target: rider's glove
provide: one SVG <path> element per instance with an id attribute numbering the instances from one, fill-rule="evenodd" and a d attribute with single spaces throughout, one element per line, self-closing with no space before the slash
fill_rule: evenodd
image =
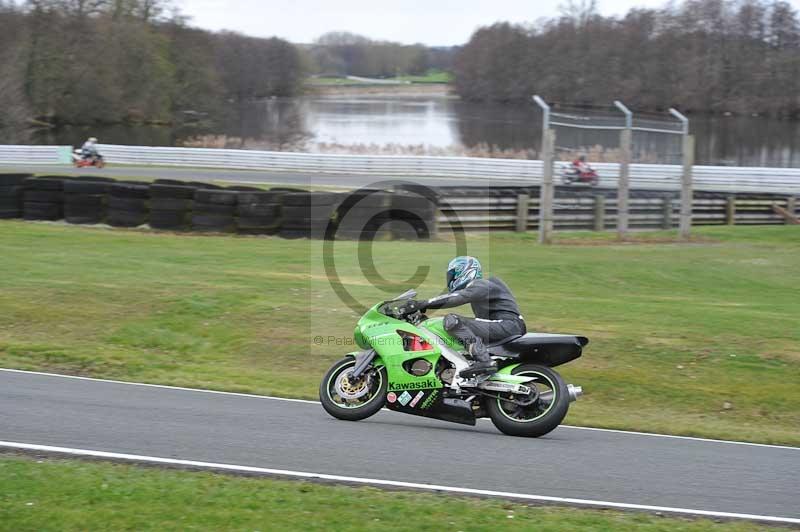
<path id="1" fill-rule="evenodd" d="M 423 303 L 412 299 L 408 299 L 410 300 L 405 301 L 403 305 L 399 308 L 399 312 L 404 315 L 409 315 L 421 310 L 424 310 L 424 306 Z"/>

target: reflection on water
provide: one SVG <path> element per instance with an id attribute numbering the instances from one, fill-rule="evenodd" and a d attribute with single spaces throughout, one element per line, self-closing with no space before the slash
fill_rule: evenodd
<path id="1" fill-rule="evenodd" d="M 372 144 L 429 145 L 439 147 L 460 145 L 456 119 L 449 101 L 445 99 L 414 100 L 333 98 L 314 98 L 303 101 L 306 130 L 313 132 L 315 141 L 332 144 Z"/>
<path id="2" fill-rule="evenodd" d="M 421 145 L 437 148 L 473 148 L 480 145 L 493 146 L 506 150 L 537 150 L 540 144 L 541 116 L 534 106 L 512 106 L 463 102 L 453 98 L 427 95 L 423 97 L 321 96 L 287 99 L 275 99 L 230 106 L 221 118 L 182 123 L 173 127 L 130 125 L 86 127 L 65 127 L 58 130 L 37 133 L 35 143 L 80 145 L 87 136 L 96 135 L 105 143 L 170 146 L 182 144 L 186 139 L 207 135 L 224 136 L 226 146 L 289 150 L 304 147 L 312 149 L 321 143 L 329 145 Z M 696 136 L 696 163 L 753 166 L 800 166 L 800 127 L 799 123 L 758 117 L 690 117 L 692 133 Z M 634 140 L 636 159 L 645 162 L 677 162 L 680 154 L 680 137 L 646 133 L 636 133 Z M 612 151 L 618 147 L 619 133 L 557 128 L 557 145 L 564 150 L 600 145 Z"/>

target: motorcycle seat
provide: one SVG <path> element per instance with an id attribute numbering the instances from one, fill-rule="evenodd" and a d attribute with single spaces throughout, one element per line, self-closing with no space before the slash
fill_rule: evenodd
<path id="1" fill-rule="evenodd" d="M 568 362 L 581 356 L 583 347 L 589 343 L 588 338 L 581 336 L 562 334 L 536 333 L 526 333 L 528 334 L 508 338 L 487 346 L 490 354 L 495 356 L 516 359 L 522 361 L 535 363 L 552 367 Z"/>
<path id="2" fill-rule="evenodd" d="M 500 340 L 485 344 L 485 348 L 490 348 L 499 346 L 504 345 L 517 339 L 524 335 L 514 335 L 504 338 Z"/>

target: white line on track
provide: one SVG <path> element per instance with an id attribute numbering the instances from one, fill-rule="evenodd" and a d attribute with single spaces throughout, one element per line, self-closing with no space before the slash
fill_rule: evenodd
<path id="1" fill-rule="evenodd" d="M 585 499 L 567 498 L 437 485 L 398 481 L 345 476 L 227 464 L 129 454 L 92 450 L 0 441 L 0 447 L 25 451 L 33 451 L 146 463 L 150 463 L 248 473 L 310 479 L 317 479 L 337 482 L 440 492 L 458 494 L 497 497 L 527 501 L 545 502 L 595 507 L 662 512 L 708 517 L 755 520 L 769 522 L 800 524 L 800 519 L 784 517 L 753 514 L 745 514 L 682 508 L 644 505 Z"/>
<path id="2" fill-rule="evenodd" d="M 100 382 L 183 391 L 233 396 L 320 405 L 318 401 L 243 393 L 193 388 L 105 379 L 23 370 L 0 368 L 0 372 L 18 373 L 70 379 Z M 686 436 L 621 430 L 567 425 L 561 425 L 560 428 L 614 433 L 650 437 L 669 438 L 674 439 L 725 444 L 749 446 L 800 451 L 800 447 L 767 444 Z"/>

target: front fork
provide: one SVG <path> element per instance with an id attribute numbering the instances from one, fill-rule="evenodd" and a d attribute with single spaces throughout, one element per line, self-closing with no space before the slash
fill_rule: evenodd
<path id="1" fill-rule="evenodd" d="M 352 383 L 357 382 L 373 361 L 376 355 L 376 351 L 373 348 L 365 351 L 350 353 L 355 359 L 355 365 L 352 373 L 348 376 L 348 380 Z"/>

